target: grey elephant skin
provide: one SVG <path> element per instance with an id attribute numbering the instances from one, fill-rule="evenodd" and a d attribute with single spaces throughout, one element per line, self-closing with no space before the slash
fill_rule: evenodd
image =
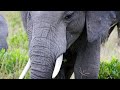
<path id="1" fill-rule="evenodd" d="M 116 11 L 115 10 L 116 14 L 117 24 L 116 22 L 117 27 L 118 39 L 118 46 L 120 46 L 120 11 Z M 112 28 L 114 28 L 115 24 L 111 29 L 109 33 L 109 36 L 113 30 Z"/>
<path id="2" fill-rule="evenodd" d="M 0 50 L 5 49 L 5 52 L 8 48 L 7 40 L 8 32 L 8 27 L 7 23 L 5 19 L 1 14 L 0 17 Z"/>
<path id="3" fill-rule="evenodd" d="M 111 27 L 117 21 L 116 17 L 116 13 L 113 11 L 22 11 L 21 13 L 23 24 L 28 35 L 29 39 L 29 54 L 31 62 L 31 79 L 50 79 L 52 78 L 52 74 L 54 69 L 56 60 L 59 56 L 63 54 L 64 56 L 64 60 L 61 68 L 59 73 L 56 78 L 57 79 L 69 79 L 73 72 L 74 72 L 75 76 L 75 79 L 97 79 L 98 77 L 100 62 L 100 45 L 105 38 L 108 37 Z"/>
<path id="4" fill-rule="evenodd" d="M 108 33 L 107 38 L 103 39 L 102 44 L 104 46 L 106 41 L 108 41 L 108 39 L 115 27 L 116 25 L 117 27 L 117 32 L 118 42 L 118 46 L 120 46 L 120 11 L 115 11 L 116 19 L 116 21 L 114 23 L 111 27 Z"/>

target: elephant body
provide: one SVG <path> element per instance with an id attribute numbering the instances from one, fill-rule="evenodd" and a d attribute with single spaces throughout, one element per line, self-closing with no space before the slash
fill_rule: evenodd
<path id="1" fill-rule="evenodd" d="M 114 11 L 116 16 L 116 19 L 114 23 L 111 27 L 109 31 L 108 30 L 108 35 L 107 36 L 102 42 L 103 46 L 108 39 L 113 30 L 114 30 L 115 26 L 117 26 L 117 32 L 118 36 L 117 34 L 118 38 L 118 46 L 120 46 L 120 11 Z"/>
<path id="2" fill-rule="evenodd" d="M 118 46 L 120 46 L 120 21 L 117 25 L 117 29 L 118 35 Z"/>
<path id="3" fill-rule="evenodd" d="M 4 17 L 0 15 L 0 50 L 3 49 L 7 50 L 8 48 L 7 40 L 8 32 L 8 27 L 6 21 Z"/>
<path id="4" fill-rule="evenodd" d="M 116 15 L 115 11 L 23 11 L 21 12 L 23 24 L 28 35 L 29 39 L 29 54 L 31 62 L 31 78 L 34 79 L 50 79 L 52 78 L 52 74 L 54 69 L 56 60 L 59 56 L 63 54 L 64 58 L 64 60 L 61 68 L 60 71 L 57 76 L 56 79 L 69 79 L 73 72 L 75 73 L 75 78 L 78 79 L 96 79 L 98 78 L 100 59 L 100 46 L 103 41 L 108 37 L 111 27 L 116 21 L 117 23 Z"/>
<path id="5" fill-rule="evenodd" d="M 116 15 L 118 23 L 117 22 L 117 26 L 118 38 L 118 44 L 120 47 L 120 11 L 116 11 Z"/>

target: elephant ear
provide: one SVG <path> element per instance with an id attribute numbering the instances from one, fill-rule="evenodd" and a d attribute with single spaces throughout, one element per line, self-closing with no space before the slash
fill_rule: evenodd
<path id="1" fill-rule="evenodd" d="M 26 31 L 27 29 L 27 15 L 28 11 L 21 11 L 21 16 L 24 28 L 25 28 Z"/>
<path id="2" fill-rule="evenodd" d="M 31 18 L 30 11 L 21 11 L 21 14 L 23 25 L 25 29 L 25 30 L 27 33 L 29 40 L 30 43 L 32 36 L 32 30 L 33 26 L 32 28 L 32 22 Z"/>
<path id="3" fill-rule="evenodd" d="M 87 11 L 86 14 L 86 24 L 87 34 L 88 42 L 92 42 L 98 39 L 99 38 L 101 38 L 101 40 L 105 39 L 106 37 L 107 39 L 108 33 L 110 29 L 113 25 L 116 20 L 116 15 L 114 11 Z"/>

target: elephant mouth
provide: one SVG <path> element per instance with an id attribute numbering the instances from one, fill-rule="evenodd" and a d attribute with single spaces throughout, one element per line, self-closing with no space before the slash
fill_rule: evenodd
<path id="1" fill-rule="evenodd" d="M 56 61 L 54 69 L 52 76 L 52 78 L 55 78 L 59 72 L 62 64 L 63 58 L 63 54 L 59 56 L 56 60 Z M 26 74 L 28 71 L 31 65 L 30 60 L 31 59 L 29 59 L 26 65 L 19 78 L 19 79 L 23 79 Z"/>

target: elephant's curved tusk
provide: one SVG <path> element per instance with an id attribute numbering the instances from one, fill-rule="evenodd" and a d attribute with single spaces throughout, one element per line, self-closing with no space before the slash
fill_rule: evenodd
<path id="1" fill-rule="evenodd" d="M 52 78 L 55 78 L 59 72 L 60 69 L 62 64 L 63 58 L 63 54 L 57 58 L 54 70 L 52 76 Z"/>
<path id="2" fill-rule="evenodd" d="M 30 67 L 31 66 L 30 59 L 29 59 L 24 69 L 19 78 L 19 79 L 23 79 Z"/>

